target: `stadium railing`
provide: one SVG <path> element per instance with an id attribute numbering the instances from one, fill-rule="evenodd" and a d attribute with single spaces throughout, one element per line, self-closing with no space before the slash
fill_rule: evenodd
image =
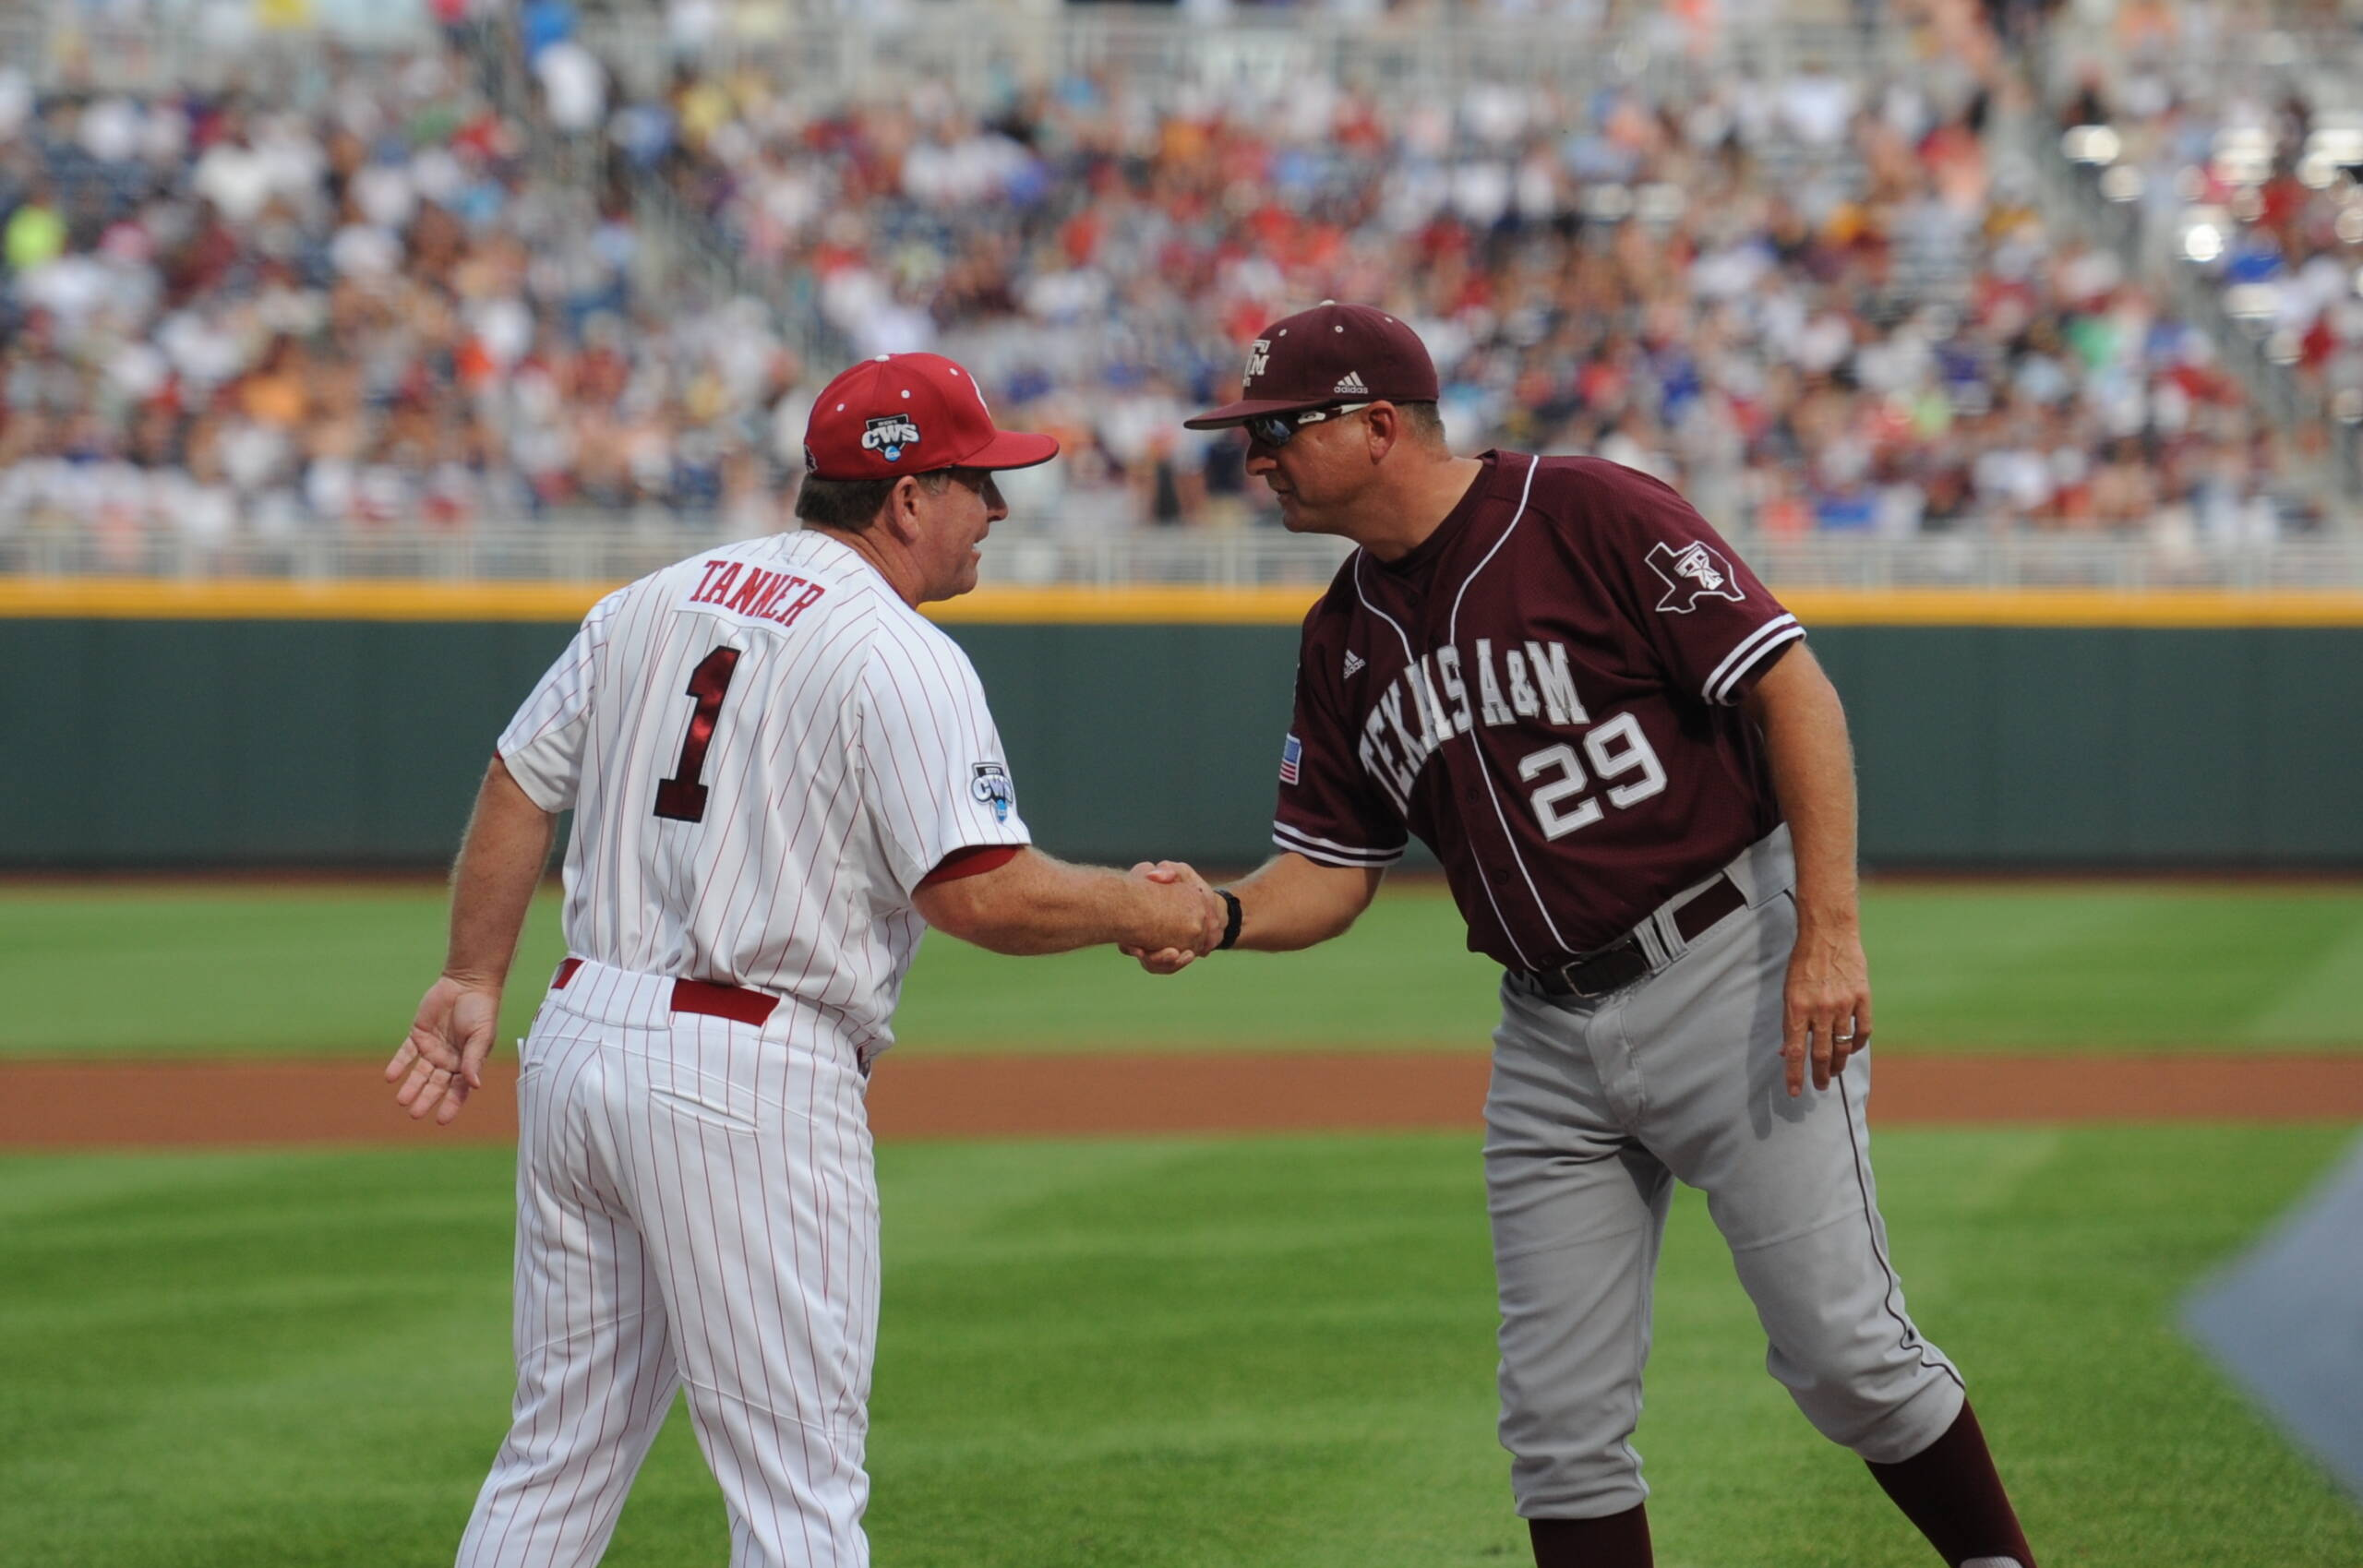
<path id="1" fill-rule="evenodd" d="M 163 531 L 44 531 L 0 534 L 0 576 L 23 581 L 93 579 L 622 582 L 728 538 L 721 530 L 660 522 L 597 527 L 488 526 L 450 533 L 389 527 L 207 542 Z M 2240 543 L 1961 533 L 1906 539 L 1742 536 L 1735 543 L 1764 578 L 1778 586 L 1838 590 L 2071 588 L 2134 592 L 2157 589 L 2363 591 L 2363 539 Z M 1143 529 L 1082 534 L 1000 525 L 983 557 L 983 581 L 1013 586 L 1246 588 L 1325 582 L 1349 548 L 1341 540 L 1254 528 L 1191 532 Z"/>
<path id="2" fill-rule="evenodd" d="M 33 15 L 19 13 L 0 20 L 0 42 L 8 62 L 27 69 L 44 90 L 161 92 L 182 89 L 210 91 L 268 80 L 278 94 L 308 97 L 328 88 L 333 63 L 325 43 L 348 54 L 405 53 L 434 44 L 437 35 L 425 6 L 352 7 L 333 27 L 276 27 L 259 19 L 258 11 L 233 6 L 214 6 L 121 20 L 103 11 L 54 3 Z"/>
<path id="3" fill-rule="evenodd" d="M 667 36 L 661 18 L 640 10 L 586 17 L 580 36 L 642 92 L 661 90 L 672 63 L 687 60 L 710 72 L 758 67 L 780 89 L 821 91 L 832 99 L 867 99 L 927 80 L 975 102 L 1016 78 L 1116 73 L 1136 83 L 1284 97 L 1293 84 L 1324 78 L 1383 91 L 1449 90 L 1477 82 L 1544 84 L 1565 90 L 1609 78 L 1631 80 L 1707 61 L 1751 75 L 1784 74 L 1809 61 L 1856 73 L 1893 60 L 1904 42 L 1899 31 L 1785 18 L 1726 24 L 1712 34 L 1685 35 L 1652 10 L 1602 6 L 1600 21 L 1461 13 L 1350 17 L 1283 6 L 1201 19 L 1162 6 L 1109 5 L 1031 12 L 962 0 L 921 0 L 865 18 L 858 12 L 818 25 L 784 18 L 774 32 L 721 31 L 684 55 Z"/>
<path id="4" fill-rule="evenodd" d="M 759 66 L 783 90 L 822 92 L 839 100 L 907 91 L 915 82 L 932 82 L 966 95 L 1008 86 L 1012 76 L 1120 73 L 1145 83 L 1283 93 L 1315 74 L 1381 90 L 1447 90 L 1477 82 L 1538 83 L 1564 88 L 1613 77 L 1626 80 L 1705 64 L 1757 76 L 1783 74 L 1811 62 L 1848 74 L 1901 63 L 1909 41 L 1901 30 L 1778 16 L 1728 20 L 1710 32 L 1686 33 L 1657 11 L 1632 5 L 1601 6 L 1599 19 L 1420 12 L 1363 18 L 1281 6 L 1202 19 L 1157 4 L 1021 8 L 985 0 L 913 0 L 870 10 L 791 3 L 743 12 L 763 25 L 724 29 L 685 54 L 654 7 L 589 12 L 576 33 L 637 93 L 662 92 L 677 62 L 715 71 Z M 426 7 L 342 7 L 330 26 L 273 27 L 237 8 L 214 7 L 124 22 L 74 5 L 52 3 L 36 17 L 0 18 L 0 36 L 17 61 L 40 63 L 47 84 L 121 90 L 226 85 L 274 56 L 316 53 L 324 40 L 349 50 L 405 49 L 434 41 Z"/>

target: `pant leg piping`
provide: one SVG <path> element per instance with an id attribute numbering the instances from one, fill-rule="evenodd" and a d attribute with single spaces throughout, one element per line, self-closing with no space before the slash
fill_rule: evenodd
<path id="1" fill-rule="evenodd" d="M 1863 1215 L 1873 1253 L 1889 1285 L 1882 1297 L 1882 1306 L 1902 1332 L 1902 1344 L 1918 1354 L 1923 1367 L 1941 1371 L 1959 1387 L 1966 1388 L 1956 1370 L 1941 1360 L 1932 1359 L 1913 1322 L 1894 1305 L 1901 1283 L 1882 1246 L 1864 1170 L 1863 1146 L 1851 1101 L 1841 1085 L 1837 1096 L 1848 1122 L 1852 1159 Z"/>

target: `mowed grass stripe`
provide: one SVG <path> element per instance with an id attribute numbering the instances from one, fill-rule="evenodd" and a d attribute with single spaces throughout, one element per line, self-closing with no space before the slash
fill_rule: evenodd
<path id="1" fill-rule="evenodd" d="M 2363 1048 L 2353 997 L 2363 990 L 2363 886 L 2124 883 L 1872 886 L 1864 908 L 1883 1050 Z M 19 886 L 0 892 L 0 1055 L 277 1055 L 390 1051 L 442 955 L 443 895 L 432 887 L 182 887 L 90 891 Z M 930 936 L 913 972 L 897 1024 L 906 1049 L 919 1051 L 1483 1047 L 1494 1018 L 1494 967 L 1469 952 L 1457 916 L 1437 883 L 1393 886 L 1346 938 L 1301 954 L 1223 954 L 1167 981 L 1149 977 L 1107 951 L 1016 961 Z M 536 903 L 503 1018 L 505 1038 L 522 1035 L 561 950 L 554 894 Z"/>
<path id="2" fill-rule="evenodd" d="M 1497 1568 L 1521 1550 L 1493 1432 L 1493 1313 L 1477 1145 L 1460 1136 L 896 1145 L 882 1151 L 887 1273 L 870 1454 L 878 1561 L 940 1568 Z M 127 1562 L 202 1568 L 447 1561 L 506 1419 L 510 1200 L 508 1159 L 480 1151 L 0 1159 L 0 1210 L 11 1236 L 0 1327 L 24 1355 L 0 1387 L 0 1566 Z M 2280 1213 L 2347 1142 L 2340 1129 L 1901 1131 L 1878 1135 L 1882 1192 L 1911 1302 L 1923 1327 L 1961 1362 L 2040 1550 L 2088 1568 L 2330 1567 L 2363 1561 L 2363 1521 L 2171 1329 L 2181 1294 Z M 1760 1333 L 1697 1199 L 1679 1201 L 1657 1290 L 1657 1339 L 1640 1435 L 1662 1563 L 1916 1568 L 1926 1553 L 1850 1457 L 1817 1439 L 1763 1371 Z M 724 1557 L 720 1505 L 678 1410 L 627 1511 L 610 1565 L 638 1568 Z"/>

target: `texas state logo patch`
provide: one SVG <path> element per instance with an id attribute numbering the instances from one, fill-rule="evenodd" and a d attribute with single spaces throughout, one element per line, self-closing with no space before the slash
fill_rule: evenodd
<path id="1" fill-rule="evenodd" d="M 1654 545 L 1647 558 L 1648 564 L 1666 584 L 1668 592 L 1654 607 L 1661 612 L 1687 614 L 1703 599 L 1717 598 L 1737 603 L 1745 599 L 1730 563 L 1709 545 L 1695 541 L 1678 550 L 1663 542 Z"/>

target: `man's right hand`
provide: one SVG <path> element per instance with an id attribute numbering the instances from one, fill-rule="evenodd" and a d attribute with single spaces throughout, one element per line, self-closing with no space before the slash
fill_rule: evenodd
<path id="1" fill-rule="evenodd" d="M 1182 862 L 1139 862 L 1128 875 L 1153 885 L 1173 887 L 1193 899 L 1197 925 L 1194 929 L 1180 926 L 1161 947 L 1123 945 L 1119 951 L 1141 963 L 1149 973 L 1162 975 L 1175 974 L 1203 954 L 1214 951 L 1221 940 L 1228 919 L 1227 906 L 1195 870 Z"/>

